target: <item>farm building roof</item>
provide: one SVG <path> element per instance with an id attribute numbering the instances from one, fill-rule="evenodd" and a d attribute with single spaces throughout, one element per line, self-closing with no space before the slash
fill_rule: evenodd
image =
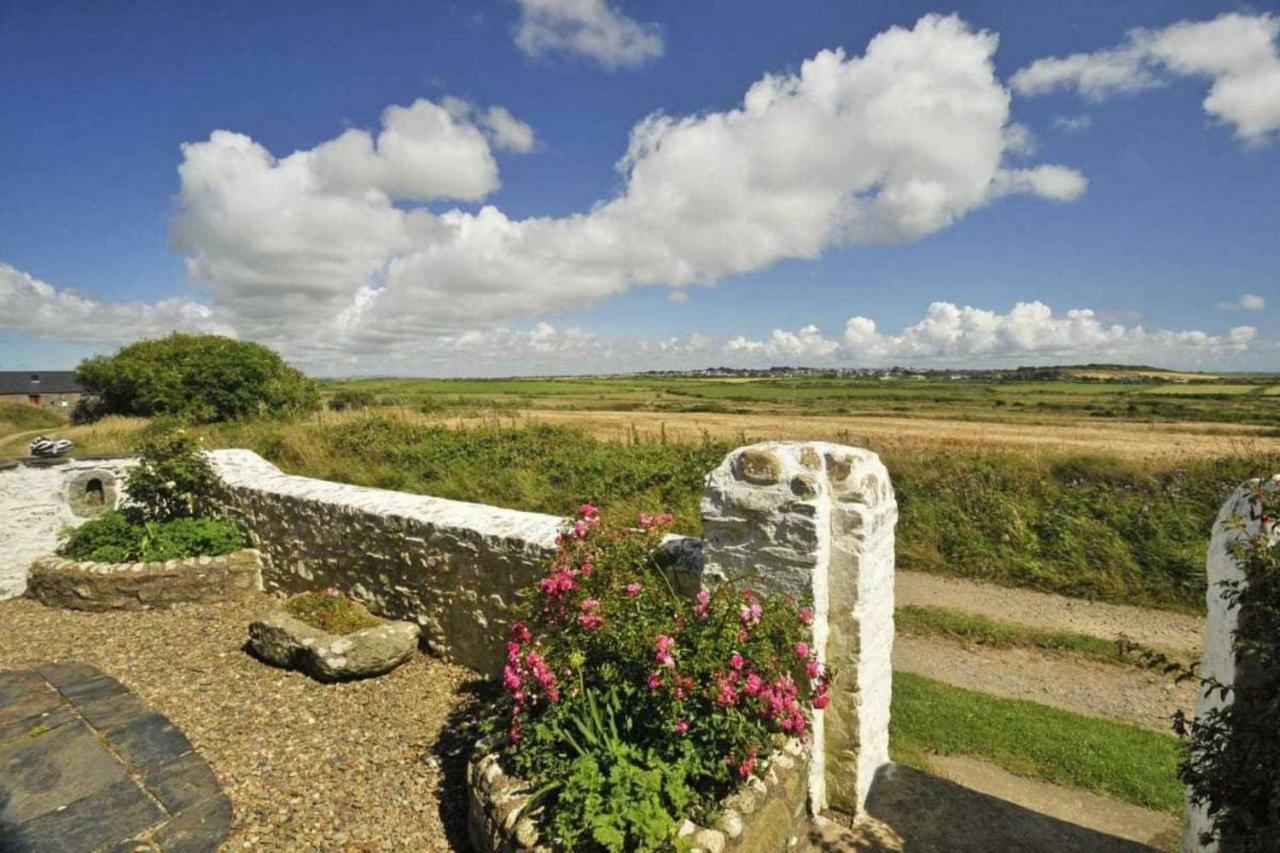
<path id="1" fill-rule="evenodd" d="M 25 371 L 0 371 L 0 395 L 64 394 L 73 393 L 83 393 L 83 388 L 74 380 L 74 371 L 46 371 L 29 370 Z"/>

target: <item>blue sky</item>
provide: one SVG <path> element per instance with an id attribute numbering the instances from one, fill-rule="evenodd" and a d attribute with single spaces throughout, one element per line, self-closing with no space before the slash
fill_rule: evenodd
<path id="1" fill-rule="evenodd" d="M 1280 74 L 1275 7 L 1199 2 L 972 3 L 946 7 L 914 3 L 529 0 L 490 3 L 0 3 L 0 368 L 69 367 L 84 355 L 174 328 L 215 330 L 268 341 L 315 373 L 493 374 L 740 364 L 1001 364 L 1113 359 L 1216 368 L 1280 369 L 1280 201 Z M 765 75 L 808 75 L 809 85 L 774 94 L 761 121 L 720 122 Z M 315 149 L 351 129 L 370 131 L 373 154 L 349 148 L 285 167 L 288 154 Z M 402 149 L 377 139 L 388 106 L 406 107 Z M 645 144 L 630 172 L 616 168 L 636 127 Z M 893 27 L 901 40 L 873 55 L 867 44 Z M 806 71 L 806 60 L 839 47 L 846 56 Z M 927 184 L 939 198 L 888 202 Z M 903 115 L 882 127 L 871 103 Z M 240 169 L 244 145 L 266 158 Z M 514 120 L 498 130 L 492 107 Z M 657 112 L 669 125 L 639 125 Z"/>

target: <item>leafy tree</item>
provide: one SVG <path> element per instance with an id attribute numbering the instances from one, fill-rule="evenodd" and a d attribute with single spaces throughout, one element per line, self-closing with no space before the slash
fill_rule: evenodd
<path id="1" fill-rule="evenodd" d="M 141 416 L 176 415 L 197 423 L 238 419 L 255 416 L 280 415 L 312 410 L 319 406 L 319 396 L 314 382 L 286 363 L 276 352 L 262 345 L 215 335 L 192 335 L 175 333 L 165 338 L 141 340 L 127 346 L 111 356 L 97 356 L 81 362 L 75 374 L 89 395 L 77 409 L 76 420 L 85 421 L 109 414 Z"/>
<path id="2" fill-rule="evenodd" d="M 127 475 L 126 490 L 131 505 L 128 510 L 140 520 L 161 522 L 196 516 L 199 502 L 203 498 L 208 498 L 218 487 L 219 479 L 197 442 L 184 430 L 165 420 L 145 432 L 139 446 L 140 463 Z"/>

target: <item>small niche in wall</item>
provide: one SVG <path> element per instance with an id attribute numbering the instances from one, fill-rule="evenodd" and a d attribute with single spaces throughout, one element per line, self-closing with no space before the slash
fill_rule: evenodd
<path id="1" fill-rule="evenodd" d="M 86 504 L 92 506 L 103 506 L 105 503 L 105 493 L 103 483 L 100 478 L 91 478 L 85 485 L 84 499 Z"/>
<path id="2" fill-rule="evenodd" d="M 116 507 L 118 496 L 118 484 L 116 475 L 108 470 L 90 470 L 77 473 L 68 480 L 66 491 L 67 502 L 74 516 L 82 518 L 91 518 L 96 517 Z"/>

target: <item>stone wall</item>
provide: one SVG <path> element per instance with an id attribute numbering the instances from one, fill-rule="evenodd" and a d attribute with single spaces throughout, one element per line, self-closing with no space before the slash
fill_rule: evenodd
<path id="1" fill-rule="evenodd" d="M 211 452 L 215 467 L 229 490 L 224 500 L 227 512 L 245 523 L 265 556 L 264 586 L 270 591 L 292 593 L 334 585 L 353 596 L 378 615 L 420 624 L 427 647 L 439 656 L 490 674 L 500 673 L 516 592 L 536 582 L 544 560 L 552 553 L 562 519 L 552 516 L 287 475 L 249 450 L 222 450 Z"/>
<path id="2" fill-rule="evenodd" d="M 0 601 L 24 593 L 29 566 L 37 556 L 51 552 L 56 548 L 59 532 L 116 507 L 120 497 L 123 475 L 137 462 L 129 459 L 59 459 L 47 460 L 0 461 Z"/>

